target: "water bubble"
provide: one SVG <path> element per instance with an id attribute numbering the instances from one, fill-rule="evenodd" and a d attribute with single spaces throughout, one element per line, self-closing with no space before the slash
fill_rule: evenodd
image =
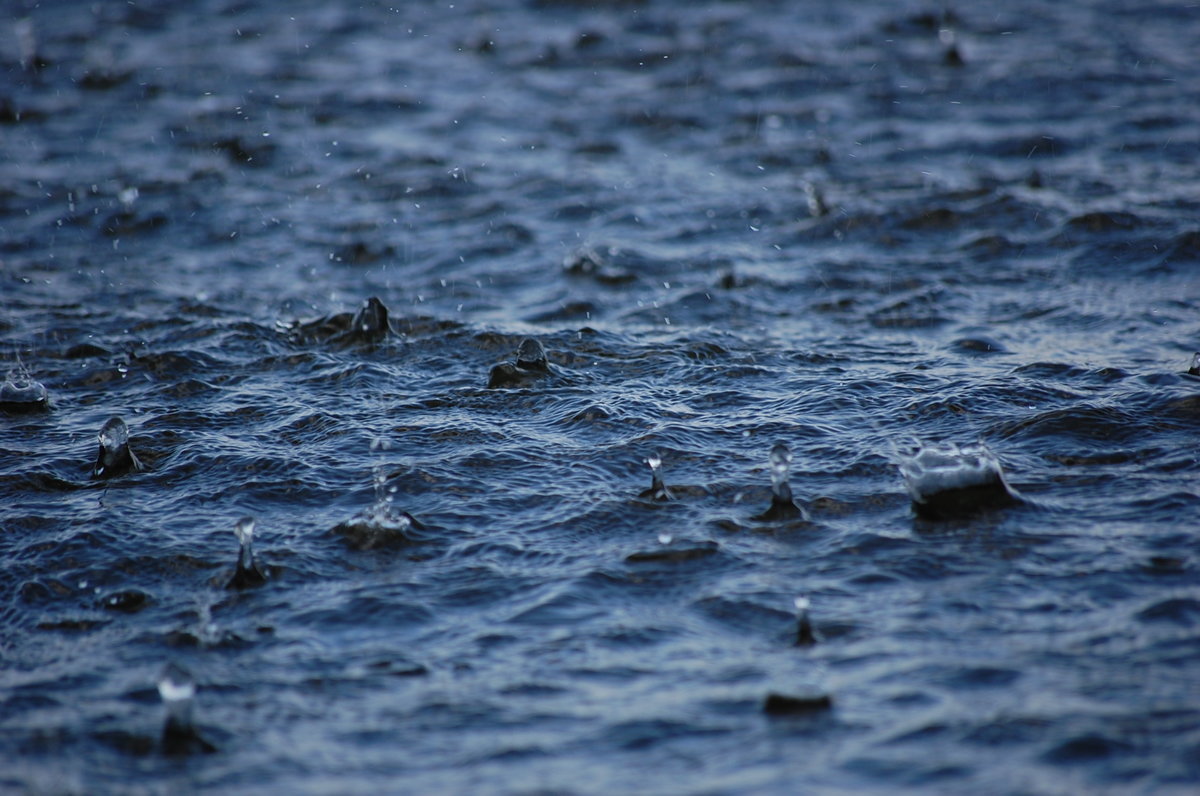
<path id="1" fill-rule="evenodd" d="M 673 540 L 673 536 L 668 533 L 660 533 L 657 537 L 658 542 L 662 545 L 666 546 L 671 544 Z"/>

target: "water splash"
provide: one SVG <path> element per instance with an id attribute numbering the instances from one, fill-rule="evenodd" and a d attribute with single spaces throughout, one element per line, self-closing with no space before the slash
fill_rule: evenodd
<path id="1" fill-rule="evenodd" d="M 645 460 L 651 471 L 652 483 L 649 489 L 643 491 L 639 496 L 657 501 L 668 501 L 673 500 L 674 496 L 665 484 L 663 478 L 662 469 L 663 461 L 660 453 L 654 451 Z"/>
<path id="2" fill-rule="evenodd" d="M 793 602 L 797 616 L 797 629 L 795 641 L 795 646 L 811 646 L 817 643 L 818 639 L 813 627 L 809 613 L 810 601 L 807 596 L 801 595 L 795 598 Z"/>
<path id="3" fill-rule="evenodd" d="M 365 300 L 362 306 L 351 319 L 351 332 L 364 340 L 377 340 L 387 335 L 390 330 L 389 311 L 382 301 L 376 297 L 372 296 Z"/>
<path id="4" fill-rule="evenodd" d="M 156 685 L 166 711 L 166 715 L 162 735 L 164 749 L 169 753 L 179 753 L 186 752 L 196 734 L 193 722 L 193 707 L 196 690 L 195 680 L 191 673 L 178 664 L 170 661 L 165 667 Z"/>
<path id="5" fill-rule="evenodd" d="M 215 752 L 215 747 L 200 736 L 194 723 L 193 714 L 194 698 L 197 690 L 195 679 L 189 671 L 175 662 L 169 662 L 164 668 L 157 683 L 157 689 L 164 705 L 166 713 L 162 734 L 163 751 L 170 755 L 187 754 L 193 752 Z"/>
<path id="6" fill-rule="evenodd" d="M 410 513 L 396 510 L 393 504 L 396 488 L 388 485 L 388 475 L 382 464 L 373 467 L 372 476 L 374 491 L 374 500 L 371 506 L 355 517 L 336 526 L 333 530 L 343 536 L 353 548 L 364 550 L 410 544 L 420 541 L 415 532 L 425 529 Z"/>
<path id="7" fill-rule="evenodd" d="M 524 338 L 519 346 L 516 357 L 516 367 L 526 370 L 532 370 L 548 372 L 548 360 L 543 345 L 536 338 Z"/>
<path id="8" fill-rule="evenodd" d="M 142 464 L 130 449 L 128 429 L 122 418 L 113 416 L 104 425 L 98 435 L 99 448 L 96 463 L 91 474 L 96 478 L 106 478 L 119 476 L 131 472 L 137 472 L 143 469 Z"/>
<path id="9" fill-rule="evenodd" d="M 962 446 L 952 443 L 919 446 L 913 453 L 901 456 L 899 468 L 918 515 L 934 519 L 945 519 L 1021 502 L 1019 498 L 1007 484 L 998 460 L 983 443 Z"/>
<path id="10" fill-rule="evenodd" d="M 772 486 L 772 500 L 769 507 L 754 519 L 773 521 L 799 518 L 806 519 L 803 510 L 795 503 L 789 481 L 792 454 L 787 444 L 781 441 L 773 446 L 768 456 Z"/>
<path id="11" fill-rule="evenodd" d="M 49 407 L 48 393 L 44 385 L 34 379 L 28 370 L 18 360 L 15 366 L 10 370 L 5 379 L 0 385 L 0 411 L 15 414 L 42 411 Z"/>
<path id="12" fill-rule="evenodd" d="M 255 521 L 251 516 L 241 517 L 235 524 L 234 531 L 239 543 L 239 553 L 236 571 L 227 584 L 226 588 L 237 589 L 242 589 L 260 586 L 268 581 L 267 575 L 255 560 L 252 547 L 255 525 Z"/>
<path id="13" fill-rule="evenodd" d="M 525 387 L 540 378 L 552 374 L 544 348 L 536 338 L 524 338 L 519 345 L 514 361 L 501 362 L 493 367 L 489 374 L 488 388 Z"/>
<path id="14" fill-rule="evenodd" d="M 784 442 L 777 442 L 770 451 L 769 457 L 773 496 L 776 501 L 792 501 L 792 494 L 789 482 L 790 468 L 792 460 L 792 455 L 789 447 Z"/>

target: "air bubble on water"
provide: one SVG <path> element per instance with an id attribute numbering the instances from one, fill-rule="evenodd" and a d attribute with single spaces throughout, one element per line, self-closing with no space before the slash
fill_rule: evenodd
<path id="1" fill-rule="evenodd" d="M 666 546 L 671 544 L 673 540 L 673 536 L 668 533 L 660 533 L 657 537 L 658 542 L 662 545 Z"/>
<path id="2" fill-rule="evenodd" d="M 139 197 L 139 191 L 137 187 L 130 186 L 123 189 L 118 192 L 118 199 L 127 211 Z"/>

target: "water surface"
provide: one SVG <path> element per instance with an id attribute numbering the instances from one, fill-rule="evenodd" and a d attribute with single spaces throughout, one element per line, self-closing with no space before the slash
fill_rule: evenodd
<path id="1" fill-rule="evenodd" d="M 1176 3 L 1014 1 L 994 9 L 921 3 L 484 1 L 382 5 L 200 1 L 176 4 L 19 3 L 0 52 L 0 355 L 47 386 L 49 410 L 0 417 L 0 785 L 18 792 L 172 791 L 694 793 L 897 792 L 1186 792 L 1200 783 L 1200 593 L 1196 537 L 1200 379 L 1184 373 L 1200 341 L 1200 259 L 1198 10 Z M 896 464 L 917 443 L 982 444 L 996 455 L 1020 503 L 946 521 L 918 517 Z M 215 753 L 167 754 L 157 681 L 169 661 L 196 677 L 195 719 Z M 384 499 L 425 526 L 410 544 L 357 549 L 335 530 Z M 96 481 L 97 433 L 111 416 L 123 416 L 144 471 Z M 487 389 L 490 370 L 529 336 L 545 345 L 551 375 L 511 389 Z M 808 520 L 756 520 L 772 502 L 768 451 L 781 440 L 792 449 L 790 485 Z M 240 552 L 234 524 L 255 517 L 254 551 L 271 578 L 259 588 L 226 589 Z M 392 311 L 389 334 L 358 335 L 349 318 L 372 295 Z M 768 694 L 830 696 L 832 707 L 784 717 L 763 711 Z M 796 596 L 808 596 L 817 644 L 796 647 Z M 644 497 L 655 451 L 675 501 Z"/>

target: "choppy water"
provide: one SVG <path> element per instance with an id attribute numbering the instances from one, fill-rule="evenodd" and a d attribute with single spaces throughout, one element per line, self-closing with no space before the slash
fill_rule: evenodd
<path id="1" fill-rule="evenodd" d="M 896 792 L 1186 792 L 1200 783 L 1200 587 L 1198 550 L 1200 379 L 1184 373 L 1200 341 L 1199 9 L 1175 2 L 960 3 L 667 2 L 262 3 L 212 0 L 181 4 L 13 3 L 0 37 L 0 354 L 48 388 L 49 411 L 0 415 L 0 789 L 21 792 L 178 791 L 692 793 Z M 1022 502 L 946 521 L 917 516 L 897 465 L 916 443 L 987 444 Z M 169 754 L 157 681 L 169 661 L 195 676 L 194 719 L 213 753 Z M 98 431 L 113 414 L 124 418 L 145 471 L 94 481 Z M 552 373 L 524 388 L 487 389 L 489 371 L 530 335 L 545 344 Z M 411 513 L 413 544 L 358 550 L 335 530 L 374 508 L 377 516 Z M 767 453 L 778 440 L 792 448 L 791 487 L 809 519 L 755 520 L 772 501 Z M 231 591 L 242 515 L 256 518 L 254 546 L 268 583 Z M 390 307 L 393 332 L 375 341 L 354 333 L 348 318 L 371 295 Z M 790 717 L 764 711 L 768 694 L 831 698 Z M 796 596 L 808 595 L 816 644 L 797 646 Z M 674 501 L 644 499 L 656 450 Z"/>

